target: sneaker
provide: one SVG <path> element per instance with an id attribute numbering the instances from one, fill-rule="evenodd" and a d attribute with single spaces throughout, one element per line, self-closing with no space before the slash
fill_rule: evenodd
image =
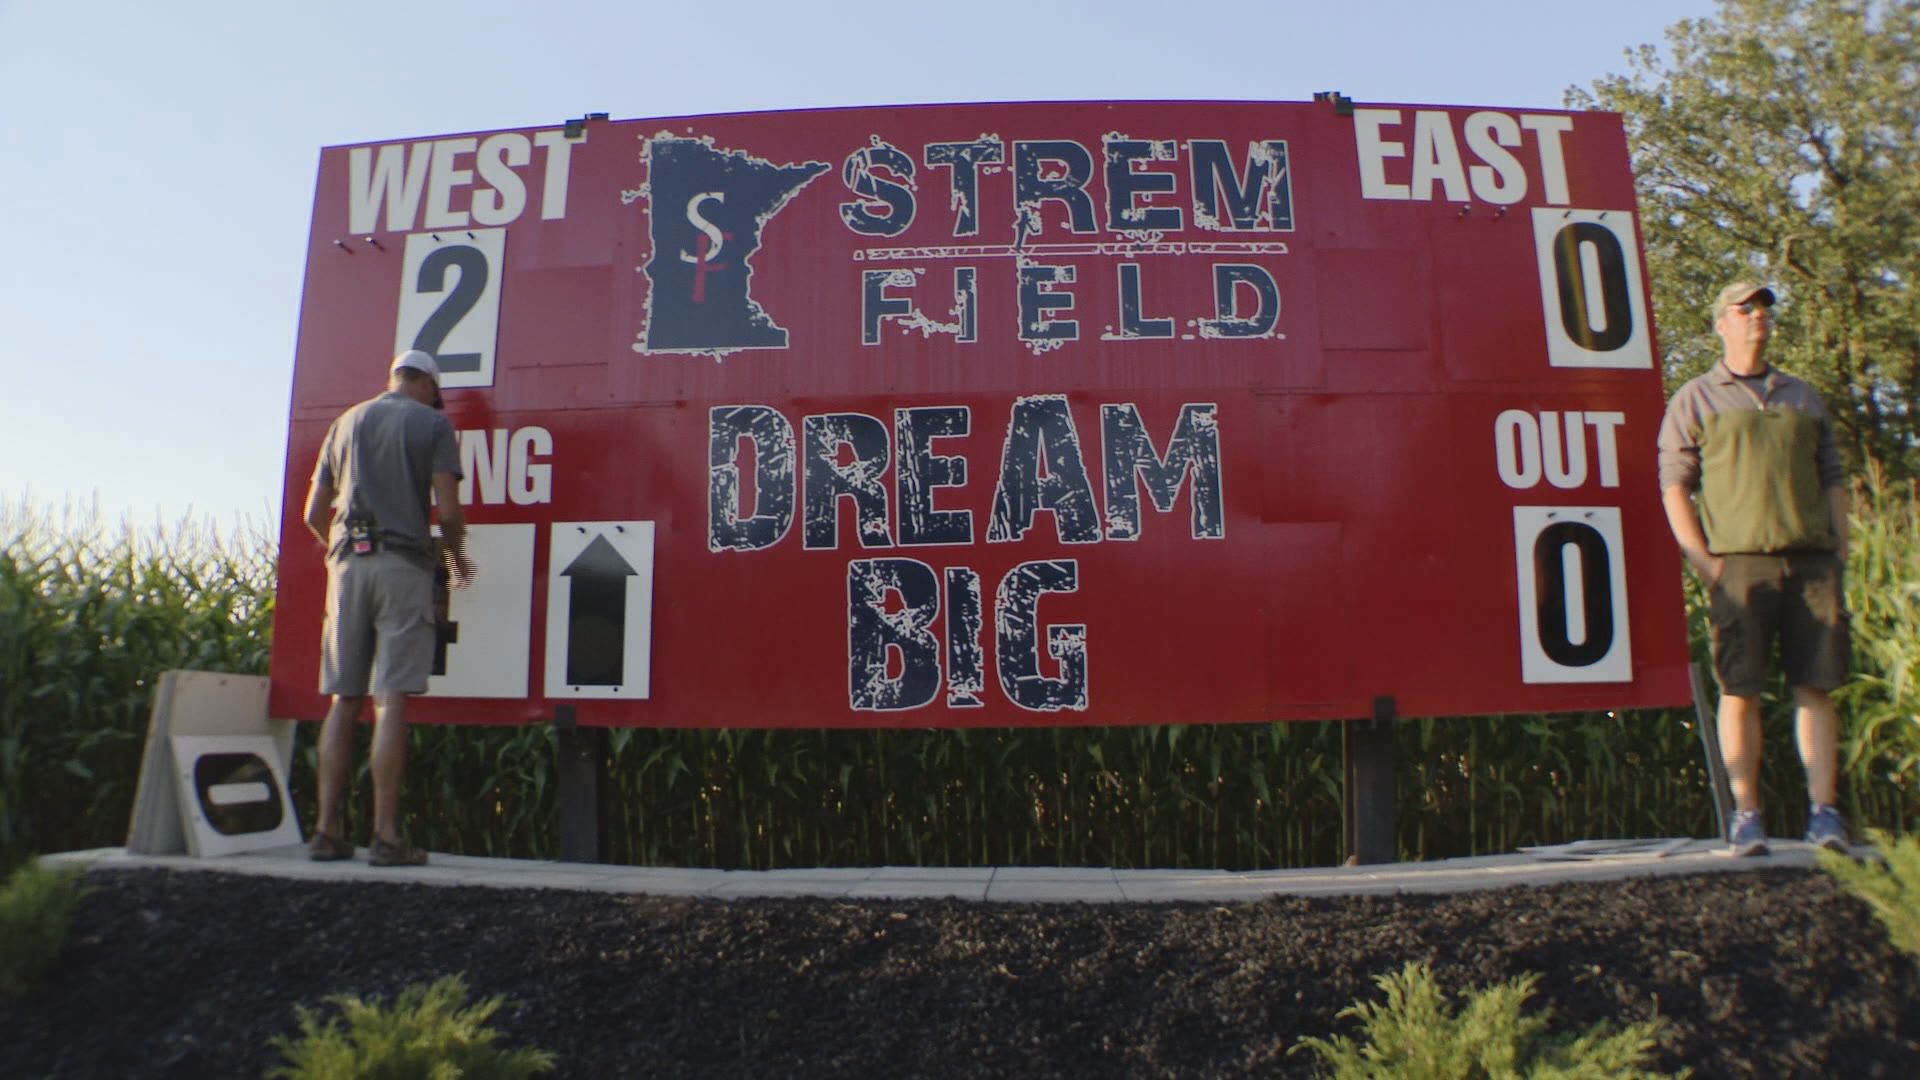
<path id="1" fill-rule="evenodd" d="M 1850 852 L 1850 839 L 1845 821 L 1836 807 L 1830 804 L 1816 804 L 1811 807 L 1805 838 L 1807 843 L 1844 854 Z"/>
<path id="2" fill-rule="evenodd" d="M 1737 813 L 1729 832 L 1729 845 L 1734 856 L 1743 857 L 1764 855 L 1769 853 L 1764 825 L 1759 810 L 1744 810 Z"/>
<path id="3" fill-rule="evenodd" d="M 355 853 L 355 847 L 347 840 L 316 830 L 310 840 L 308 846 L 310 860 L 318 862 L 340 861 L 351 859 Z"/>
<path id="4" fill-rule="evenodd" d="M 390 843 L 376 836 L 369 845 L 369 864 L 376 867 L 407 866 L 420 866 L 428 863 L 428 853 L 423 849 L 417 848 L 403 840 L 397 843 Z"/>

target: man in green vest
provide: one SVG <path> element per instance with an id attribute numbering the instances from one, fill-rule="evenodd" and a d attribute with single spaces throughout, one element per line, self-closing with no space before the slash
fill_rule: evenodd
<path id="1" fill-rule="evenodd" d="M 1846 679 L 1850 644 L 1842 581 L 1847 545 L 1848 492 L 1826 405 L 1812 386 L 1769 365 L 1765 358 L 1775 294 L 1762 284 L 1741 280 L 1720 291 L 1711 310 L 1723 345 L 1723 360 L 1672 395 L 1659 435 L 1659 478 L 1666 515 L 1683 555 L 1709 588 L 1714 667 L 1722 692 L 1716 725 L 1737 811 L 1727 837 L 1735 855 L 1764 855 L 1768 844 L 1760 810 L 1761 702 L 1773 641 L 1779 640 L 1782 665 L 1792 693 L 1800 753 L 1805 766 L 1810 805 L 1806 841 L 1844 852 L 1850 844 L 1846 824 L 1836 807 L 1837 719 L 1830 692 Z"/>

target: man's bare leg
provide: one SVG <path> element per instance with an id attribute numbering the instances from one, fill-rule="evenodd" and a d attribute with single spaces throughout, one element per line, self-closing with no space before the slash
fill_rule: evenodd
<path id="1" fill-rule="evenodd" d="M 1718 732 L 1721 751 L 1736 806 L 1740 811 L 1756 811 L 1760 808 L 1761 737 L 1761 704 L 1758 696 L 1741 696 L 1723 693 L 1718 706 Z"/>
<path id="2" fill-rule="evenodd" d="M 375 695 L 375 727 L 371 756 L 371 770 L 374 792 L 374 837 L 397 846 L 401 841 L 397 825 L 398 810 L 404 779 L 407 737 L 406 704 L 407 695 L 403 693 L 383 693 Z"/>
<path id="3" fill-rule="evenodd" d="M 342 839 L 341 824 L 342 803 L 352 759 L 354 726 L 365 700 L 364 696 L 335 696 L 323 723 L 317 747 L 318 815 L 315 831 Z"/>
<path id="4" fill-rule="evenodd" d="M 1792 691 L 1796 709 L 1796 731 L 1801 759 L 1805 767 L 1810 801 L 1819 804 L 1835 804 L 1837 791 L 1837 714 L 1829 692 L 1795 686 Z"/>

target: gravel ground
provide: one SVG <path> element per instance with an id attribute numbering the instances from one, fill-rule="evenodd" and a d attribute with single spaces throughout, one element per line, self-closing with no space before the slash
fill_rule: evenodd
<path id="1" fill-rule="evenodd" d="M 315 883 L 201 872 L 93 871 L 64 965 L 26 1002 L 0 1005 L 0 1077 L 257 1077 L 278 1061 L 267 1040 L 296 1031 L 294 1006 L 340 992 L 386 996 L 413 982 L 461 971 L 477 995 L 506 994 L 510 1004 L 494 1017 L 505 1046 L 535 1044 L 559 1055 L 559 1076 L 994 1076 L 1049 1077 L 1312 1075 L 1312 1055 L 1286 1053 L 1300 1037 L 1351 1030 L 1336 1012 L 1375 990 L 1369 977 L 1428 960 L 1450 990 L 1543 971 L 1534 1006 L 1551 1006 L 1561 1027 L 1662 1015 L 1676 1026 L 1661 1067 L 1693 1066 L 1698 1077 L 1784 1076 L 1913 1077 L 1920 1068 L 1920 966 L 1896 952 L 1866 909 L 1816 872 L 1776 869 L 1432 895 L 1271 899 L 1248 904 L 995 904 L 956 901 L 718 900 L 372 883 Z"/>

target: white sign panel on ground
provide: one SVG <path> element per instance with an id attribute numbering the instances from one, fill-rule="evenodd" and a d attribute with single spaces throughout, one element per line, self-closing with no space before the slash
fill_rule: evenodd
<path id="1" fill-rule="evenodd" d="M 263 735 L 176 735 L 171 738 L 176 790 L 182 820 L 190 826 L 186 833 L 189 850 L 197 858 L 300 844 L 302 835 L 273 736 Z"/>
<path id="2" fill-rule="evenodd" d="M 301 836 L 285 782 L 293 745 L 293 722 L 267 718 L 268 678 L 198 671 L 162 672 L 155 693 L 127 842 L 130 854 L 224 853 L 297 843 Z M 215 757 L 203 767 L 197 763 L 207 754 Z M 267 807 L 279 806 L 278 817 Z"/>

